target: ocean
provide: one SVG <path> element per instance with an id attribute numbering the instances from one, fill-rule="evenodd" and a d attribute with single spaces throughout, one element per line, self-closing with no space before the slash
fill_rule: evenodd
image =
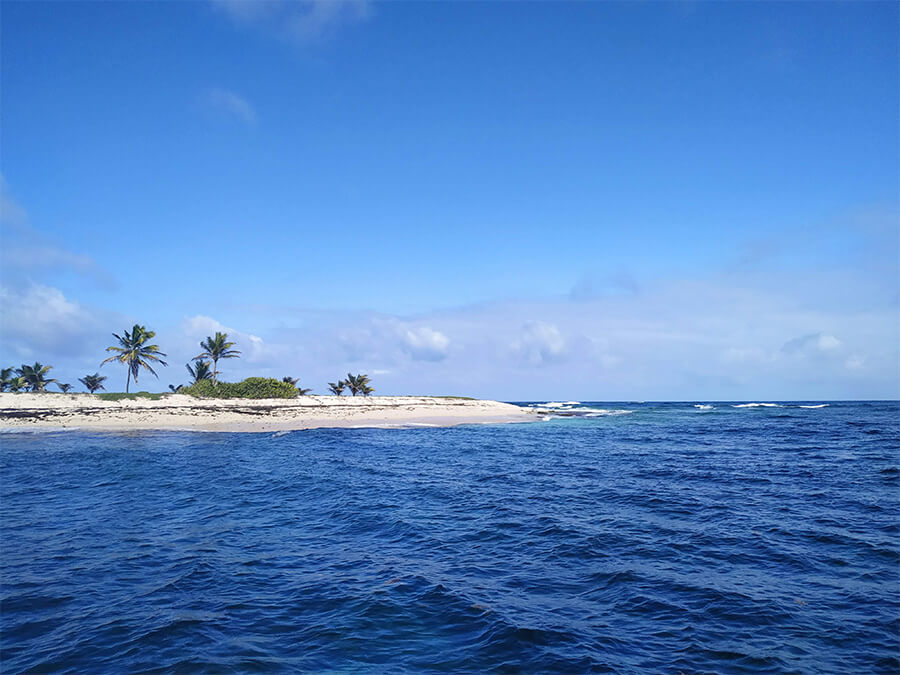
<path id="1" fill-rule="evenodd" d="M 783 403 L 766 405 L 738 403 L 557 403 L 539 406 L 541 422 L 448 428 L 311 430 L 286 433 L 5 433 L 0 442 L 0 671 L 77 673 L 168 672 L 357 672 L 896 673 L 900 668 L 900 402 Z"/>

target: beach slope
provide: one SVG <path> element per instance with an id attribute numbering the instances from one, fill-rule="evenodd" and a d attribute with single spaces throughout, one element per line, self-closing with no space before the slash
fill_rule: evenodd
<path id="1" fill-rule="evenodd" d="M 381 427 L 452 426 L 461 424 L 523 422 L 536 419 L 531 413 L 517 406 L 496 401 L 438 397 L 367 397 L 305 396 L 292 399 L 202 399 L 176 394 L 163 396 L 158 400 L 143 398 L 106 401 L 92 394 L 22 393 L 0 393 L 0 429 L 74 429 L 119 431 L 142 430 L 184 430 L 242 432 L 265 432 L 334 427 Z"/>

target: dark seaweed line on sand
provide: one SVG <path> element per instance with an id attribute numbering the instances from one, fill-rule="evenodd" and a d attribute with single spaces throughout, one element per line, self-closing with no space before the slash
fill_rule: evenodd
<path id="1" fill-rule="evenodd" d="M 194 414 L 199 413 L 232 412 L 240 414 L 261 416 L 274 415 L 280 412 L 297 411 L 334 411 L 338 412 L 348 410 L 364 412 L 373 412 L 384 409 L 407 407 L 411 410 L 415 407 L 407 403 L 378 403 L 362 408 L 351 408 L 347 406 L 336 406 L 321 404 L 298 406 L 250 406 L 246 407 L 228 406 L 217 408 L 206 406 L 128 407 L 103 407 L 0 409 L 0 419 L 28 419 L 39 420 L 60 417 L 95 416 L 105 412 L 132 414 L 147 413 L 185 413 Z M 448 405 L 464 406 L 464 403 L 442 403 L 440 407 Z"/>

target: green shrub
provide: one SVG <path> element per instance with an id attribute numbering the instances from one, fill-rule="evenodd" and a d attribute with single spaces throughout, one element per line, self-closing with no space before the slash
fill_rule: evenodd
<path id="1" fill-rule="evenodd" d="M 295 398 L 298 394 L 298 390 L 294 385 L 272 378 L 251 377 L 237 383 L 220 382 L 213 386 L 212 380 L 202 380 L 192 385 L 184 387 L 177 393 L 203 398 L 220 398 L 224 399 L 233 398 L 263 399 L 268 398 Z"/>
<path id="2" fill-rule="evenodd" d="M 118 393 L 114 392 L 110 393 L 103 393 L 95 394 L 100 400 L 111 401 L 117 401 L 125 399 L 132 400 L 142 399 L 159 400 L 162 398 L 163 394 L 157 393 L 151 393 L 144 391 L 140 392 L 134 393 Z"/>

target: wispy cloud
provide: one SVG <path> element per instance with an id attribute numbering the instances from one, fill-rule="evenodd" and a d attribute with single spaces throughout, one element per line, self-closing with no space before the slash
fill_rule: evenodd
<path id="1" fill-rule="evenodd" d="M 0 174 L 0 270 L 4 283 L 18 285 L 48 276 L 53 273 L 65 272 L 72 273 L 88 279 L 101 287 L 112 288 L 117 285 L 115 279 L 89 256 L 71 250 L 39 232 L 31 226 L 27 212 L 12 196 L 4 178 Z"/>
<path id="2" fill-rule="evenodd" d="M 255 124 L 257 120 L 256 112 L 254 108 L 247 100 L 231 90 L 222 88 L 212 88 L 206 91 L 206 101 L 210 106 L 231 116 L 251 126 Z"/>
<path id="3" fill-rule="evenodd" d="M 236 25 L 256 28 L 285 39 L 299 43 L 310 43 L 324 38 L 330 35 L 340 26 L 364 21 L 371 13 L 370 3 L 366 0 L 210 0 L 214 5 L 227 15 Z"/>

